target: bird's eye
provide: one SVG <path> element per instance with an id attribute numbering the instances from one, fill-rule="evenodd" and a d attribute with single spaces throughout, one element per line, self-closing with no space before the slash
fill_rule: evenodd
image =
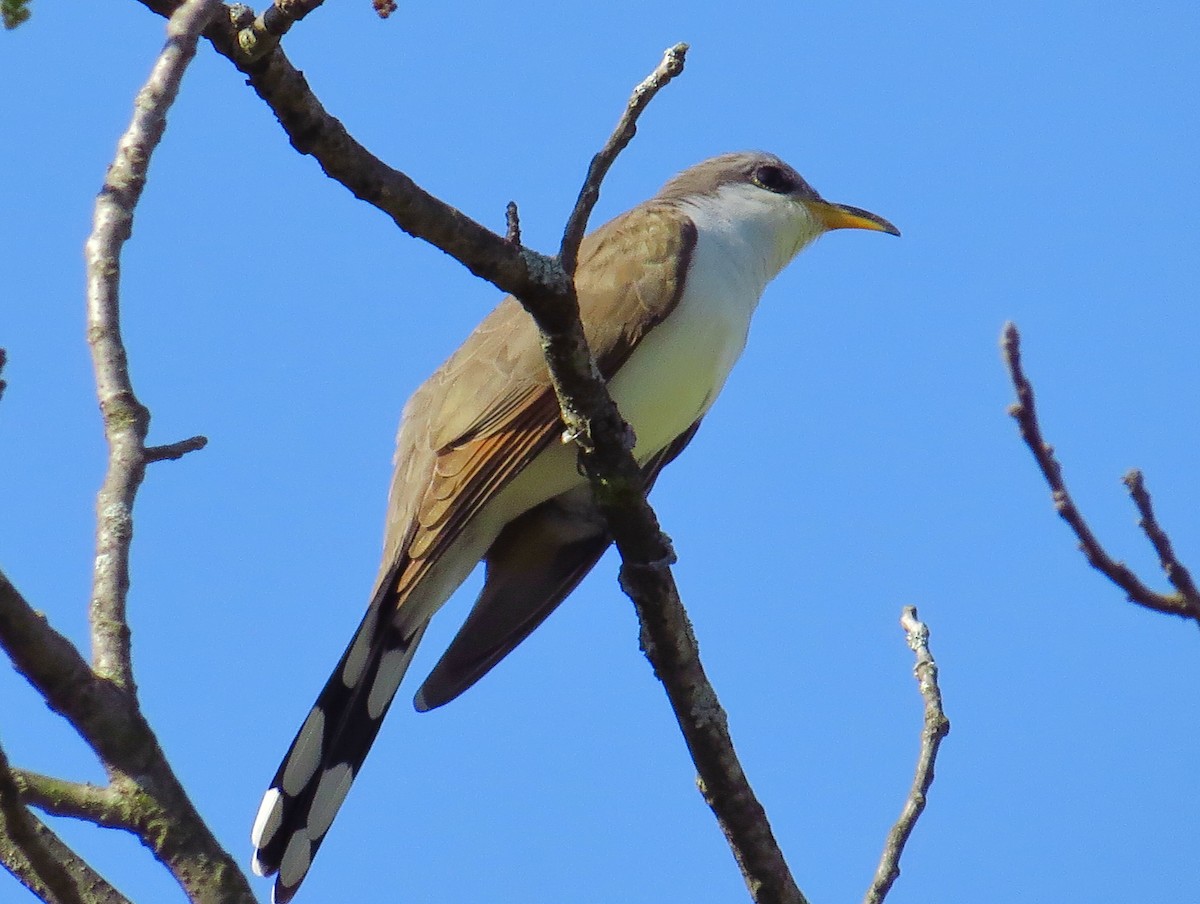
<path id="1" fill-rule="evenodd" d="M 795 184 L 790 175 L 783 169 L 777 165 L 765 164 L 756 168 L 752 177 L 755 184 L 769 191 L 777 193 L 786 193 L 794 190 Z"/>

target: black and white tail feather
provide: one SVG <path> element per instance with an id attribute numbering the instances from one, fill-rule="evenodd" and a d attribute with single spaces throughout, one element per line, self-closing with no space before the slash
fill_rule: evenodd
<path id="1" fill-rule="evenodd" d="M 376 737 L 428 622 L 406 636 L 392 624 L 379 625 L 379 614 L 387 599 L 381 598 L 374 601 L 294 739 L 263 798 L 251 834 L 255 850 L 251 868 L 260 876 L 277 875 L 272 894 L 273 904 L 284 904 L 293 898 Z"/>

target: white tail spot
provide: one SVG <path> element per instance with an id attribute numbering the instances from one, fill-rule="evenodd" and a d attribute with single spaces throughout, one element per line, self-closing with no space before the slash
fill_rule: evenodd
<path id="1" fill-rule="evenodd" d="M 388 651 L 382 656 L 376 676 L 367 701 L 367 709 L 369 717 L 374 720 L 379 719 L 397 690 L 406 670 L 408 659 L 408 649 L 404 647 L 397 647 Z"/>
<path id="2" fill-rule="evenodd" d="M 281 784 L 284 792 L 293 798 L 305 787 L 315 772 L 320 762 L 325 717 L 320 708 L 314 707 L 302 726 L 284 771 Z"/>
<path id="3" fill-rule="evenodd" d="M 310 840 L 317 841 L 327 832 L 338 810 L 342 804 L 354 780 L 354 774 L 349 763 L 340 763 L 325 770 L 320 780 L 309 810 L 307 833 Z"/>
<path id="4" fill-rule="evenodd" d="M 264 795 L 252 829 L 251 840 L 254 847 L 260 849 L 270 842 L 281 823 L 283 798 L 278 788 L 270 788 Z"/>

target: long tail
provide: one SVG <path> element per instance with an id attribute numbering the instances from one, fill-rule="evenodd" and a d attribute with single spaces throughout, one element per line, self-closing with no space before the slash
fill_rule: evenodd
<path id="1" fill-rule="evenodd" d="M 261 877 L 277 874 L 271 901 L 282 904 L 291 900 L 306 875 L 310 865 L 369 750 L 427 626 L 427 621 L 405 636 L 391 622 L 379 625 L 379 613 L 385 609 L 383 597 L 373 603 L 297 734 L 263 798 L 250 836 L 255 849 L 252 868 Z"/>

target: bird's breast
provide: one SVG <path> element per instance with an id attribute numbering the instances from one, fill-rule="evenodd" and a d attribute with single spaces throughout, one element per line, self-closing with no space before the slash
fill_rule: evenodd
<path id="1" fill-rule="evenodd" d="M 646 335 L 609 383 L 610 391 L 625 420 L 632 426 L 637 438 L 635 456 L 643 461 L 670 443 L 710 408 L 744 347 L 751 317 L 764 287 L 724 245 L 700 231 L 679 303 L 665 320 Z"/>

